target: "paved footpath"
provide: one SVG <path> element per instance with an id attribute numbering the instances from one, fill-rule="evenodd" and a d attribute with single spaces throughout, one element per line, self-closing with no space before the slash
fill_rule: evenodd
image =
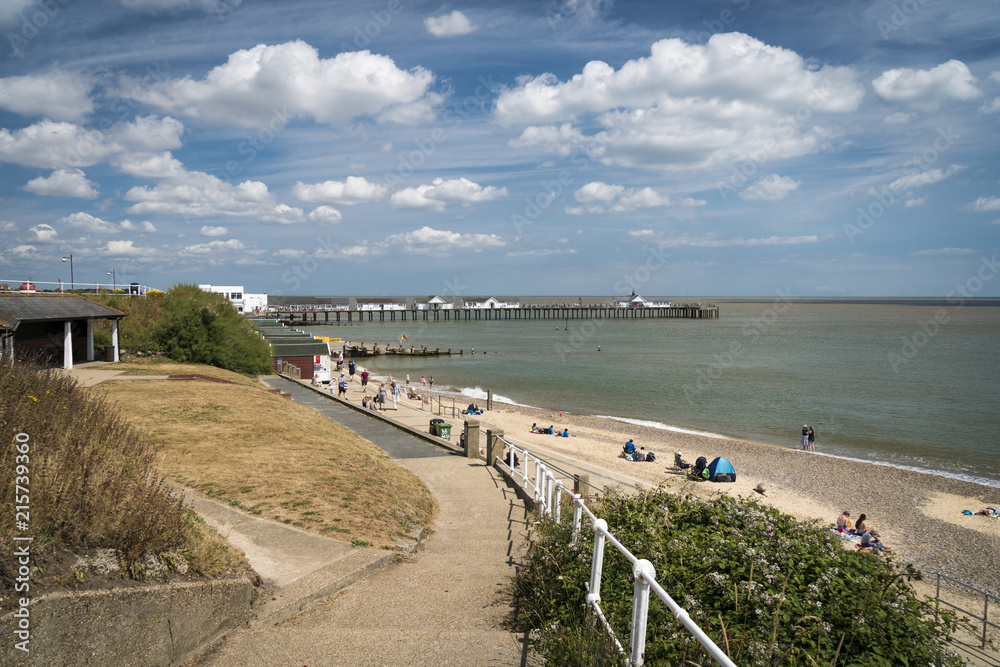
<path id="1" fill-rule="evenodd" d="M 433 532 L 422 549 L 406 561 L 389 566 L 275 627 L 253 627 L 230 634 L 223 642 L 189 664 L 202 666 L 263 665 L 516 665 L 538 663 L 537 657 L 527 655 L 523 638 L 503 629 L 502 622 L 509 609 L 506 592 L 523 551 L 527 516 L 524 506 L 493 469 L 479 461 L 459 456 L 346 407 L 299 384 L 284 380 L 269 379 L 268 383 L 292 394 L 292 400 L 309 406 L 366 437 L 423 480 L 440 505 Z"/>

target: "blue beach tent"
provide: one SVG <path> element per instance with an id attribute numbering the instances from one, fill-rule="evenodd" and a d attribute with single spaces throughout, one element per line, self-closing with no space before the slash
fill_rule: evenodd
<path id="1" fill-rule="evenodd" d="M 709 473 L 709 480 L 715 483 L 717 475 L 724 474 L 729 474 L 729 481 L 736 482 L 736 471 L 730 462 L 725 457 L 717 457 L 709 464 L 707 469 Z"/>

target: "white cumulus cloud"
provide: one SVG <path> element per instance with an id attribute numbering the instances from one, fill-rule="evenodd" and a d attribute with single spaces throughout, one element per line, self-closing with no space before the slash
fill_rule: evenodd
<path id="1" fill-rule="evenodd" d="M 89 199 L 95 199 L 98 195 L 97 187 L 95 183 L 87 179 L 84 172 L 79 169 L 60 169 L 53 171 L 49 176 L 34 178 L 26 184 L 23 189 L 34 194 L 45 196 L 70 197 Z"/>
<path id="2" fill-rule="evenodd" d="M 200 232 L 201 236 L 210 237 L 219 237 L 227 235 L 228 231 L 226 227 L 206 225 L 202 227 Z"/>
<path id="3" fill-rule="evenodd" d="M 411 254 L 449 253 L 450 251 L 467 249 L 479 252 L 487 248 L 504 246 L 506 242 L 499 236 L 492 234 L 464 234 L 452 231 L 433 229 L 427 225 L 415 231 L 391 235 L 386 238 L 385 243 L 400 246 L 407 252 Z"/>
<path id="4" fill-rule="evenodd" d="M 370 182 L 363 177 L 351 176 L 344 181 L 335 181 L 331 180 L 313 184 L 306 184 L 298 181 L 292 189 L 292 194 L 301 201 L 312 203 L 347 205 L 354 205 L 374 201 L 382 198 L 388 193 L 385 186 Z"/>
<path id="5" fill-rule="evenodd" d="M 621 185 L 613 185 L 598 181 L 585 184 L 574 193 L 574 198 L 581 206 L 565 208 L 567 213 L 577 215 L 585 213 L 625 213 L 645 208 L 673 206 L 701 206 L 707 203 L 703 200 L 684 198 L 675 200 L 649 187 L 641 188 L 627 188 Z"/>
<path id="6" fill-rule="evenodd" d="M 106 161 L 130 150 L 153 151 L 179 147 L 183 126 L 174 119 L 149 116 L 135 119 L 134 121 L 117 123 L 105 132 L 93 129 L 86 129 L 74 123 L 45 120 L 14 131 L 0 127 L 0 162 L 7 162 L 29 167 L 59 169 L 84 167 Z"/>
<path id="7" fill-rule="evenodd" d="M 665 39 L 652 44 L 650 56 L 628 61 L 617 70 L 602 61 L 590 61 L 580 73 L 563 82 L 551 74 L 541 74 L 499 94 L 493 113 L 500 125 L 529 125 L 512 146 L 538 146 L 562 154 L 582 148 L 604 163 L 634 168 L 671 169 L 706 167 L 737 160 L 749 154 L 766 154 L 770 158 L 792 157 L 819 150 L 832 132 L 817 124 L 816 114 L 856 111 L 865 92 L 854 69 L 845 67 L 813 66 L 795 52 L 769 45 L 741 33 L 714 34 L 705 45 L 690 44 L 678 39 Z M 578 128 L 586 122 L 604 128 L 589 137 Z M 811 112 L 804 123 L 794 116 L 804 108 Z"/>
<path id="8" fill-rule="evenodd" d="M 968 100 L 978 97 L 982 94 L 976 86 L 976 79 L 964 63 L 957 60 L 951 60 L 929 70 L 899 68 L 885 71 L 872 82 L 875 92 L 884 100 L 909 106 L 916 109 L 931 110 L 938 108 L 941 103 L 949 99 Z"/>
<path id="9" fill-rule="evenodd" d="M 74 228 L 93 233 L 113 233 L 119 231 L 119 227 L 113 223 L 84 212 L 78 212 L 62 217 L 58 222 Z"/>
<path id="10" fill-rule="evenodd" d="M 969 205 L 969 209 L 974 212 L 988 212 L 1000 210 L 1000 197 L 981 197 Z"/>
<path id="11" fill-rule="evenodd" d="M 90 98 L 93 82 L 87 75 L 54 69 L 46 73 L 0 78 L 0 107 L 23 116 L 42 116 L 51 120 L 77 122 L 93 112 L 93 104 Z"/>
<path id="12" fill-rule="evenodd" d="M 421 67 L 405 70 L 400 69 L 391 58 L 365 51 L 339 53 L 333 58 L 321 59 L 316 48 L 300 40 L 270 46 L 262 44 L 232 53 L 225 63 L 214 68 L 201 80 L 188 77 L 160 82 L 150 86 L 131 86 L 127 80 L 123 86 L 137 100 L 164 110 L 196 119 L 206 125 L 266 128 L 278 132 L 294 117 L 310 117 L 321 123 L 340 126 L 360 116 L 377 116 L 402 107 L 421 104 L 434 78 L 432 73 Z"/>
<path id="13" fill-rule="evenodd" d="M 476 30 L 476 26 L 474 26 L 464 13 L 458 10 L 455 10 L 450 13 L 434 17 L 429 17 L 424 20 L 424 25 L 428 32 L 437 37 L 442 37 L 462 35 L 470 33 Z"/>
<path id="14" fill-rule="evenodd" d="M 308 218 L 309 222 L 315 222 L 319 224 L 336 224 L 340 222 L 342 218 L 341 213 L 336 209 L 329 206 L 324 205 L 319 206 L 309 213 Z"/>
<path id="15" fill-rule="evenodd" d="M 788 177 L 781 176 L 777 174 L 771 174 L 763 177 L 756 182 L 739 193 L 740 198 L 751 201 L 779 201 L 785 199 L 800 186 L 800 182 Z"/>
<path id="16" fill-rule="evenodd" d="M 40 224 L 30 228 L 30 230 L 32 237 L 31 241 L 41 243 L 52 242 L 56 240 L 58 235 L 56 230 L 51 226 L 47 224 Z"/>
<path id="17" fill-rule="evenodd" d="M 144 233 L 152 233 L 157 231 L 155 225 L 148 221 L 143 221 L 135 223 L 127 219 L 121 222 L 120 225 L 121 229 L 127 231 L 140 231 Z"/>
<path id="18" fill-rule="evenodd" d="M 392 207 L 399 208 L 429 209 L 436 211 L 443 211 L 448 202 L 459 202 L 468 204 L 491 201 L 497 198 L 507 196 L 507 188 L 497 188 L 493 186 L 484 186 L 464 178 L 445 180 L 439 177 L 430 184 L 423 184 L 414 188 L 405 188 L 394 193 L 389 200 Z"/>

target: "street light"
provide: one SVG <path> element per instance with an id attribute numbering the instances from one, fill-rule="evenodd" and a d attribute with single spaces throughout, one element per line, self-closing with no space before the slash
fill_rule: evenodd
<path id="1" fill-rule="evenodd" d="M 62 262 L 66 262 L 69 261 L 71 270 L 71 293 L 75 288 L 75 283 L 73 275 L 73 255 L 71 254 L 67 257 L 62 257 Z"/>
<path id="2" fill-rule="evenodd" d="M 107 272 L 107 275 L 112 275 L 113 277 L 113 291 L 116 291 L 116 278 L 115 269 L 111 269 L 113 270 Z"/>

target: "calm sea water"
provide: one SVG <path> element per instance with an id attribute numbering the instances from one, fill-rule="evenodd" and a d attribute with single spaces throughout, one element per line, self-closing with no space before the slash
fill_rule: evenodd
<path id="1" fill-rule="evenodd" d="M 380 357 L 372 365 L 380 372 L 435 377 L 435 386 L 479 396 L 486 388 L 519 404 L 614 417 L 797 447 L 803 423 L 812 425 L 817 433 L 817 449 L 825 453 L 898 465 L 1000 486 L 1000 300 L 961 305 L 939 300 L 795 300 L 774 299 L 701 299 L 720 305 L 722 317 L 717 321 L 659 320 L 522 321 L 397 323 L 310 327 L 311 332 L 358 341 L 398 344 L 403 333 L 410 344 L 477 351 L 476 355 L 416 359 Z M 578 300 L 553 297 L 521 300 L 542 303 Z"/>

